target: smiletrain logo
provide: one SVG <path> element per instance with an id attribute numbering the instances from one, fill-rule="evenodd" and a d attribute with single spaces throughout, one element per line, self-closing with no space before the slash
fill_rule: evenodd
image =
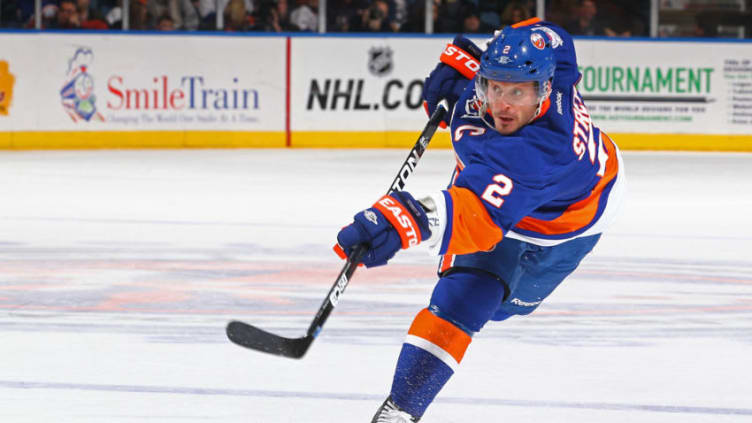
<path id="1" fill-rule="evenodd" d="M 64 109 L 75 123 L 81 120 L 90 121 L 104 121 L 104 117 L 98 112 L 95 104 L 96 98 L 94 91 L 94 80 L 89 71 L 94 56 L 91 48 L 79 47 L 68 63 L 68 68 L 66 74 L 66 79 L 60 91 L 62 105 Z"/>

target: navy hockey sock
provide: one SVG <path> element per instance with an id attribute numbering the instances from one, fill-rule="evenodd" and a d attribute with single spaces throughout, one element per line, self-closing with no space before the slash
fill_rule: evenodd
<path id="1" fill-rule="evenodd" d="M 404 343 L 398 360 L 391 391 L 392 400 L 402 409 L 416 417 L 420 417 L 452 375 L 459 364 L 471 340 L 469 335 L 451 323 L 431 313 L 428 309 L 424 309 L 415 318 Z"/>

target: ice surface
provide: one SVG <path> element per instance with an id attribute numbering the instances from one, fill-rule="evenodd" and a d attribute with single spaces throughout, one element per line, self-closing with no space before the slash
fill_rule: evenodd
<path id="1" fill-rule="evenodd" d="M 389 267 L 359 271 L 306 358 L 296 361 L 245 350 L 226 341 L 223 330 L 228 319 L 239 319 L 292 336 L 302 336 L 342 264 L 330 250 L 337 230 L 385 191 L 407 152 L 402 150 L 160 150 L 134 151 L 2 152 L 0 165 L 0 422 L 368 422 L 387 393 L 400 343 L 414 314 L 425 306 L 434 283 L 435 260 L 420 249 L 403 252 Z M 579 270 L 530 316 L 488 325 L 474 340 L 460 368 L 422 420 L 433 422 L 715 423 L 752 421 L 752 155 L 742 154 L 625 153 L 630 194 L 619 219 Z M 439 190 L 447 183 L 453 159 L 450 150 L 428 150 L 407 187 L 412 192 Z"/>

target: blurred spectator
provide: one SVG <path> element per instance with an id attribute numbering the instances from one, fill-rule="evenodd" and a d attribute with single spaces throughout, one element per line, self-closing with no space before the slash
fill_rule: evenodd
<path id="1" fill-rule="evenodd" d="M 292 31 L 289 21 L 288 4 L 288 0 L 264 0 L 259 6 L 257 10 L 253 29 L 258 31 L 271 32 L 277 32 Z"/>
<path id="2" fill-rule="evenodd" d="M 472 12 L 464 16 L 463 23 L 462 33 L 476 33 L 487 32 L 481 30 L 481 22 L 479 17 L 477 13 Z"/>
<path id="3" fill-rule="evenodd" d="M 296 0 L 297 5 L 290 14 L 290 22 L 301 31 L 316 31 L 318 28 L 318 17 L 315 9 L 317 5 L 317 0 Z"/>
<path id="4" fill-rule="evenodd" d="M 361 26 L 361 20 L 367 6 L 366 0 L 335 0 L 327 3 L 327 31 L 336 32 L 342 32 L 359 31 Z"/>
<path id="5" fill-rule="evenodd" d="M 248 31 L 251 27 L 252 22 L 249 20 L 251 15 L 248 12 L 244 0 L 230 0 L 224 9 L 224 31 Z"/>
<path id="6" fill-rule="evenodd" d="M 547 6 L 545 13 L 546 19 L 563 27 L 566 27 L 574 15 L 576 10 L 579 6 L 579 0 L 549 0 L 546 2 Z"/>
<path id="7" fill-rule="evenodd" d="M 168 15 L 173 25 L 174 29 L 187 30 L 196 30 L 199 26 L 199 14 L 197 8 L 192 4 L 190 0 L 148 0 L 147 7 L 149 11 L 149 16 L 153 21 L 149 24 L 159 30 L 159 22 L 164 15 Z"/>
<path id="8" fill-rule="evenodd" d="M 406 21 L 401 27 L 401 32 L 424 32 L 424 23 L 420 23 L 425 20 L 425 11 L 424 4 L 420 4 L 425 2 L 413 0 L 408 5 Z"/>
<path id="9" fill-rule="evenodd" d="M 514 24 L 532 18 L 531 14 L 528 8 L 521 3 L 516 1 L 508 3 L 501 14 L 500 19 L 502 26 L 506 26 Z"/>
<path id="10" fill-rule="evenodd" d="M 23 16 L 22 10 L 17 0 L 0 0 L 0 27 L 13 28 L 20 27 L 27 22 L 28 18 Z"/>
<path id="11" fill-rule="evenodd" d="M 276 0 L 276 13 L 279 27 L 284 31 L 289 31 L 293 29 L 290 21 L 290 17 L 289 0 Z"/>
<path id="12" fill-rule="evenodd" d="M 613 0 L 608 2 L 600 2 L 601 12 L 598 16 L 608 17 L 608 19 L 604 19 L 602 25 L 606 36 L 617 36 L 624 37 L 645 35 L 649 20 L 649 13 L 650 3 L 646 0 Z"/>
<path id="13" fill-rule="evenodd" d="M 149 22 L 149 13 L 147 5 L 147 0 L 131 0 L 129 9 L 130 13 L 129 20 L 129 29 L 134 30 L 146 30 L 150 29 Z"/>
<path id="14" fill-rule="evenodd" d="M 390 11 L 391 14 L 390 19 L 390 26 L 392 31 L 397 32 L 401 31 L 403 25 L 407 22 L 408 6 L 408 0 L 391 0 Z"/>
<path id="15" fill-rule="evenodd" d="M 91 5 L 97 12 L 100 17 L 106 21 L 106 16 L 112 8 L 120 7 L 123 1 L 119 0 L 92 0 Z"/>
<path id="16" fill-rule="evenodd" d="M 80 23 L 76 2 L 73 0 L 60 0 L 55 20 L 51 20 L 51 26 L 48 28 L 55 29 L 80 29 Z"/>
<path id="17" fill-rule="evenodd" d="M 618 24 L 618 22 L 616 27 L 611 25 L 602 27 L 606 36 L 613 37 L 629 37 L 633 35 L 631 29 L 623 26 L 625 24 Z"/>
<path id="18" fill-rule="evenodd" d="M 711 37 L 713 38 L 718 37 L 718 22 L 713 21 L 703 16 L 702 14 L 698 14 L 695 18 L 695 24 L 693 28 L 692 33 L 690 36 L 695 37 L 706 38 Z"/>
<path id="19" fill-rule="evenodd" d="M 225 29 L 235 31 L 251 30 L 277 32 L 299 30 L 318 31 L 318 0 L 130 0 L 132 10 L 129 21 L 131 29 L 160 29 L 163 15 L 168 15 L 174 28 L 180 30 L 215 30 L 217 25 L 217 10 L 222 11 Z M 545 0 L 547 19 L 563 26 L 574 35 L 645 36 L 649 26 L 650 0 Z M 327 32 L 425 32 L 425 0 L 327 0 Z M 535 12 L 536 0 L 430 0 L 433 33 L 484 33 L 531 18 Z M 94 29 L 121 28 L 123 19 L 122 0 L 73 0 L 77 12 L 72 13 L 69 0 L 43 0 L 43 28 L 71 29 L 75 28 Z M 34 28 L 34 0 L 0 0 L 0 26 Z M 752 24 L 746 21 L 729 23 L 724 20 L 714 26 L 700 19 L 696 12 L 691 14 L 698 19 L 693 33 L 686 27 L 683 35 L 712 36 L 730 25 L 752 28 Z M 708 0 L 706 7 L 713 9 L 714 5 Z M 747 12 L 743 12 L 745 19 L 751 15 Z"/>
<path id="20" fill-rule="evenodd" d="M 42 9 L 42 28 L 53 28 L 56 24 L 58 10 L 58 6 L 54 4 L 45 4 Z M 35 23 L 34 20 L 34 16 L 31 16 L 25 28 L 34 28 Z"/>
<path id="21" fill-rule="evenodd" d="M 198 13 L 199 22 L 198 29 L 201 30 L 217 30 L 217 9 L 224 11 L 228 3 L 228 0 L 190 0 L 194 8 Z M 253 5 L 250 0 L 246 0 L 246 4 L 247 10 L 253 10 Z"/>
<path id="22" fill-rule="evenodd" d="M 216 0 L 191 0 L 191 1 L 199 16 L 199 30 L 212 30 L 216 29 Z"/>
<path id="23" fill-rule="evenodd" d="M 91 7 L 90 0 L 77 0 L 76 4 L 79 22 L 82 29 L 92 29 L 105 30 L 109 28 L 102 14 L 97 10 Z"/>
<path id="24" fill-rule="evenodd" d="M 389 4 L 384 0 L 374 0 L 363 15 L 363 19 L 362 23 L 364 31 L 371 32 L 388 32 L 392 30 L 389 18 Z"/>
<path id="25" fill-rule="evenodd" d="M 460 31 L 462 22 L 457 19 L 459 13 L 457 10 L 452 16 L 450 8 L 446 7 L 442 0 L 433 0 L 432 7 L 433 33 L 455 33 Z M 403 27 L 403 31 L 421 33 L 425 32 L 425 1 L 421 0 L 416 0 L 410 10 L 407 23 Z M 452 1 L 452 8 L 459 5 L 456 1 Z"/>
<path id="26" fill-rule="evenodd" d="M 162 14 L 157 20 L 157 25 L 155 29 L 159 31 L 174 31 L 176 28 L 175 23 L 169 14 Z"/>
<path id="27" fill-rule="evenodd" d="M 286 31 L 282 28 L 276 6 L 270 3 L 268 4 L 264 4 L 256 10 L 256 14 L 252 30 L 266 32 L 281 32 Z"/>
<path id="28" fill-rule="evenodd" d="M 537 5 L 537 1 L 535 0 L 514 0 L 520 3 L 521 5 L 525 10 L 527 15 L 530 18 L 536 17 Z"/>
<path id="29" fill-rule="evenodd" d="M 105 20 L 111 29 L 122 29 L 122 15 L 123 17 L 122 5 L 119 0 L 116 5 L 109 10 L 105 16 Z"/>
<path id="30" fill-rule="evenodd" d="M 575 9 L 575 17 L 564 25 L 564 27 L 571 35 L 585 35 L 589 36 L 600 35 L 604 35 L 604 30 L 600 23 L 596 21 L 597 8 L 594 0 L 580 0 L 577 7 Z"/>
<path id="31" fill-rule="evenodd" d="M 467 34 L 480 33 L 486 33 L 493 32 L 492 27 L 481 20 L 480 13 L 480 9 L 473 2 L 465 2 L 460 9 L 461 28 L 460 32 Z"/>
<path id="32" fill-rule="evenodd" d="M 434 0 L 434 8 L 438 7 L 438 16 L 434 23 L 434 33 L 455 33 L 460 32 L 463 24 L 462 20 L 457 18 L 462 15 L 461 14 L 462 3 L 458 0 L 442 0 L 438 2 Z"/>
<path id="33" fill-rule="evenodd" d="M 129 5 L 129 30 L 146 30 L 151 29 L 149 10 L 147 4 L 147 0 L 130 0 Z M 119 29 L 123 28 L 123 16 L 124 14 L 120 5 L 118 5 L 109 11 L 105 18 L 111 29 Z"/>

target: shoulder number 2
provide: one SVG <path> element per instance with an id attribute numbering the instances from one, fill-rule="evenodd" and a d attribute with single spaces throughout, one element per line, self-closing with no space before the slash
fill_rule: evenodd
<path id="1" fill-rule="evenodd" d="M 487 186 L 481 197 L 484 200 L 497 208 L 501 207 L 504 202 L 503 196 L 510 194 L 513 188 L 513 183 L 511 179 L 502 174 L 498 174 L 493 177 L 493 180 L 497 183 L 490 184 Z"/>

